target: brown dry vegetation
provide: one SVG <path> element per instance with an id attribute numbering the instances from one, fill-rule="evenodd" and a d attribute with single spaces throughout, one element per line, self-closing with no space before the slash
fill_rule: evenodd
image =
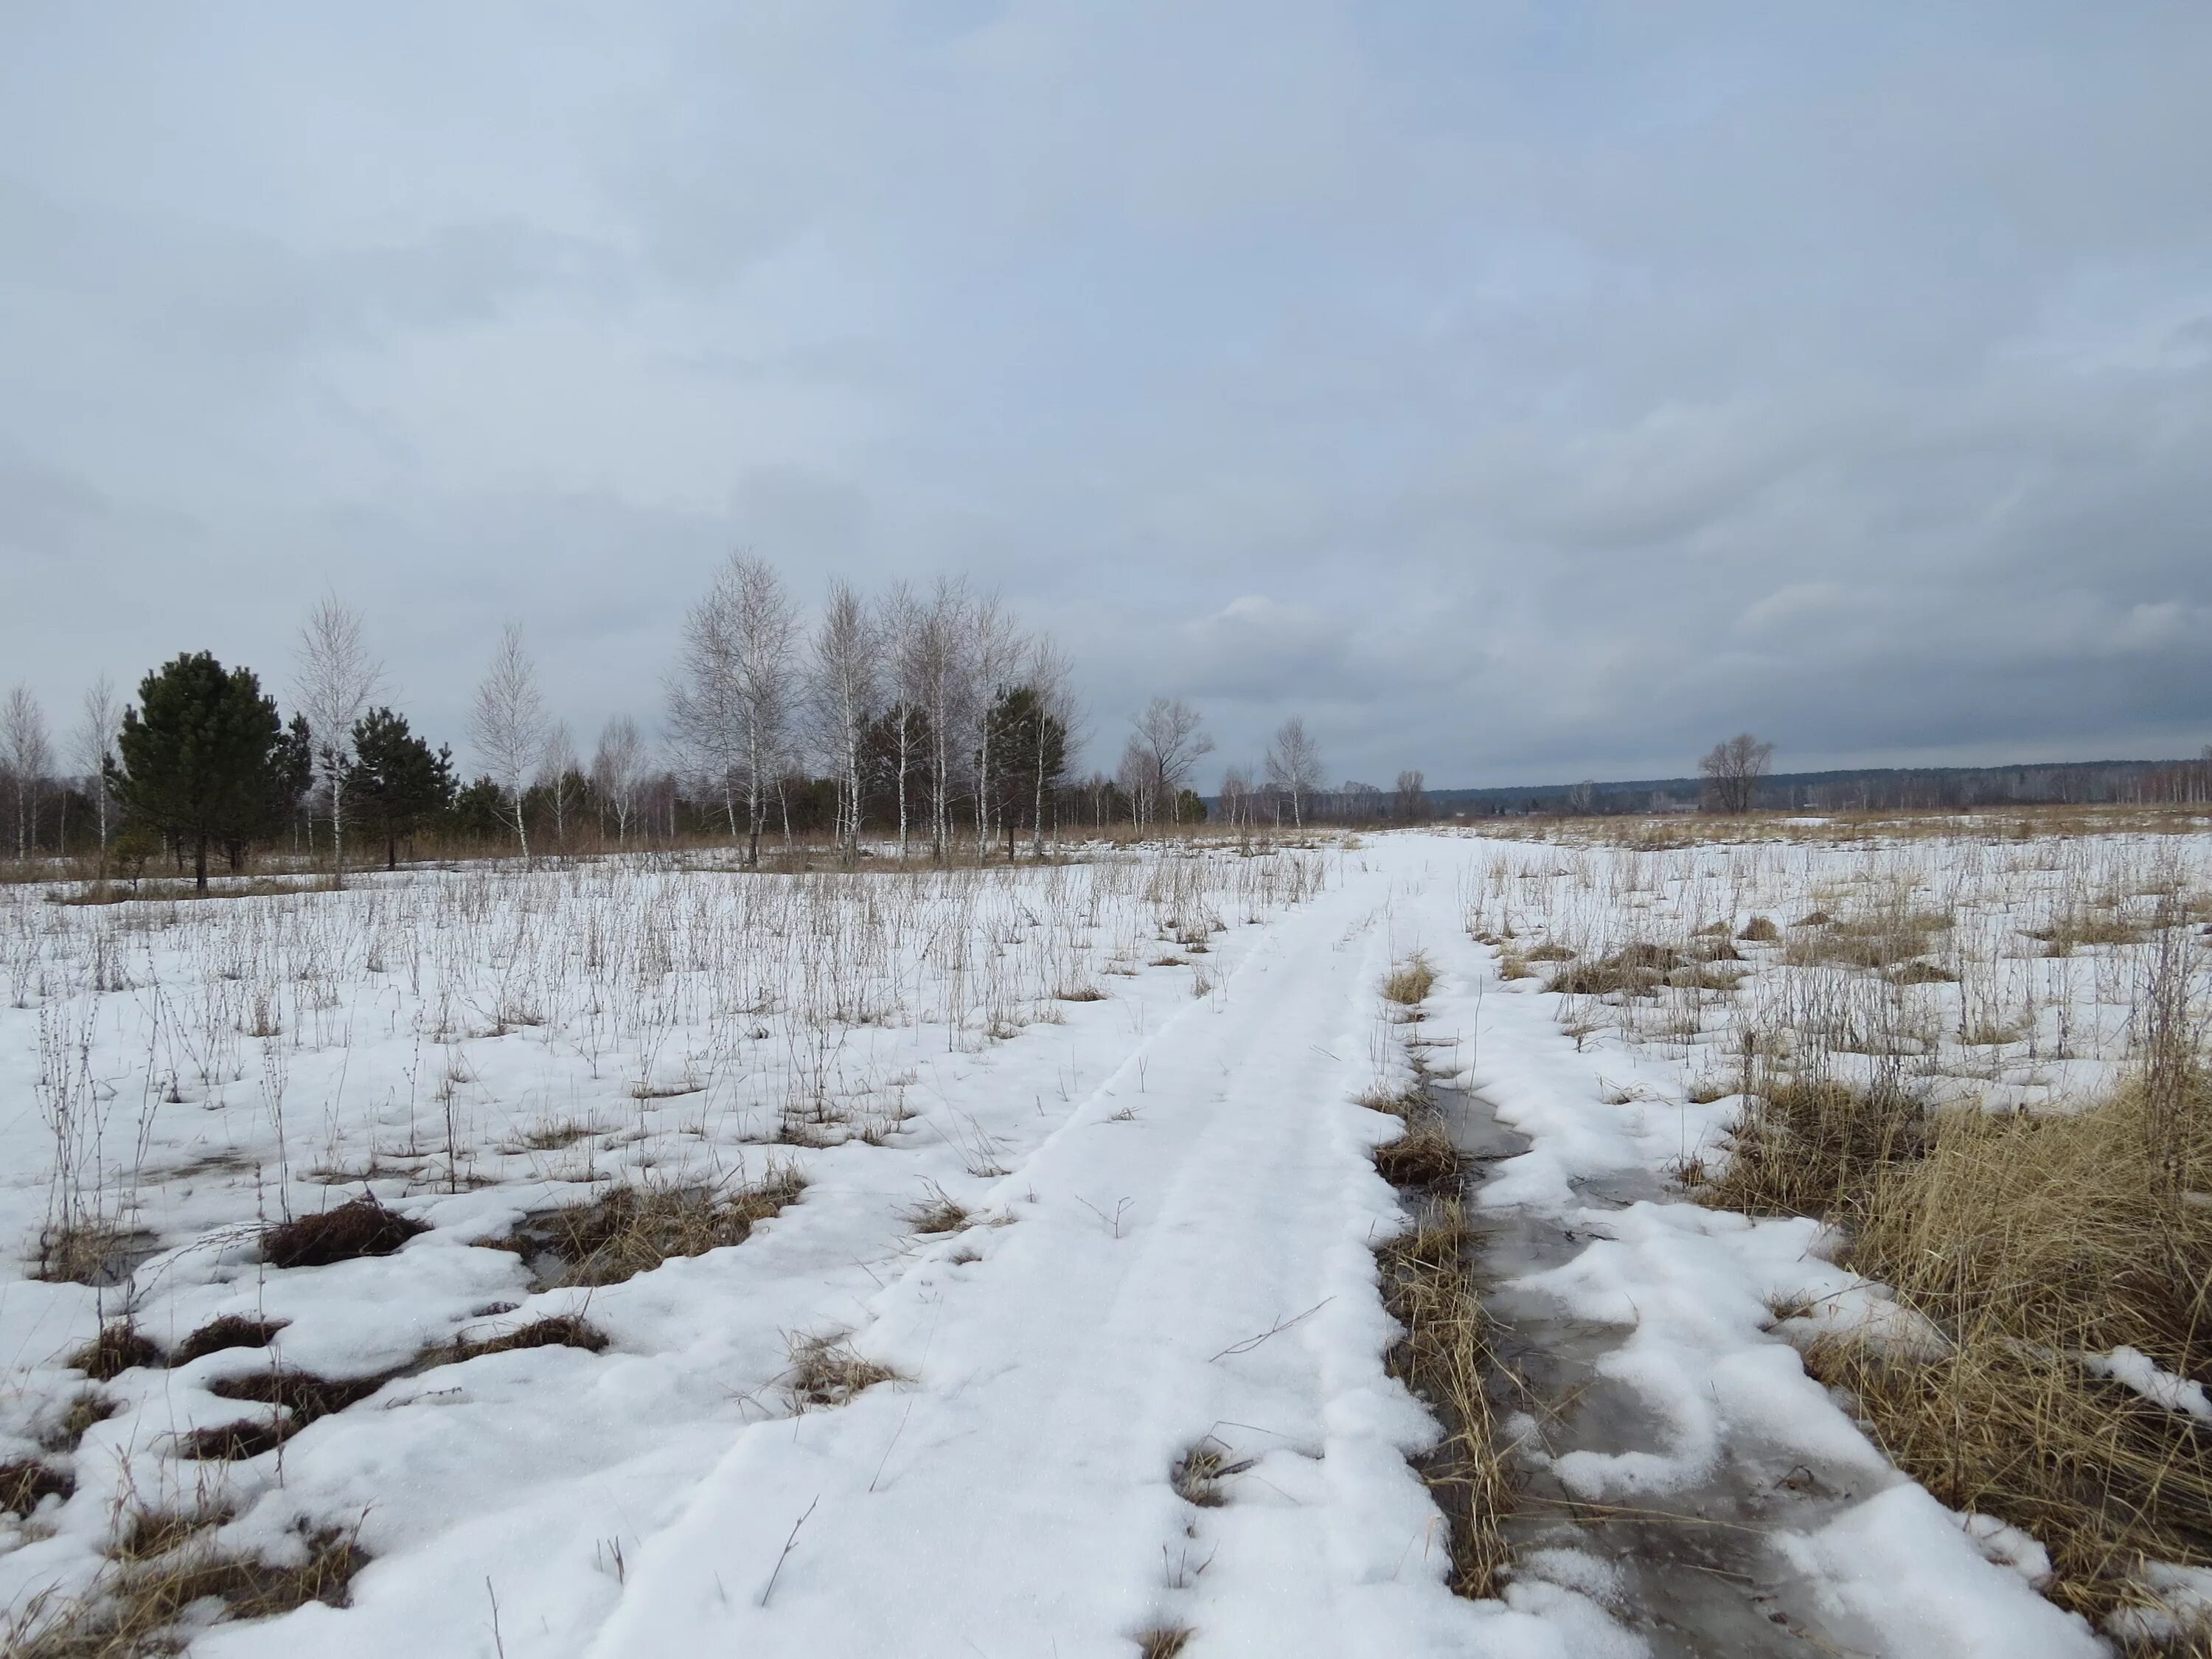
<path id="1" fill-rule="evenodd" d="M 789 1340 L 790 1366 L 783 1380 L 795 1409 L 842 1406 L 860 1392 L 880 1382 L 904 1380 L 891 1368 L 861 1356 L 851 1346 L 846 1333 L 795 1335 Z"/>
<path id="2" fill-rule="evenodd" d="M 1492 1366 L 1487 1328 L 1470 1265 L 1471 1244 L 1460 1200 L 1455 1194 L 1427 1202 L 1413 1228 L 1377 1251 L 1384 1304 L 1405 1333 L 1387 1356 L 1387 1369 L 1428 1406 L 1443 1431 L 1437 1444 L 1413 1462 L 1448 1522 L 1455 1593 L 1482 1599 L 1499 1594 L 1509 1555 L 1501 1523 L 1512 1502 L 1486 1382 Z"/>
<path id="3" fill-rule="evenodd" d="M 1685 1182 L 1709 1205 L 1747 1213 L 1813 1215 L 1847 1223 L 1864 1214 L 1874 1185 L 1893 1167 L 1920 1157 L 1927 1138 L 1927 1112 L 1918 1099 L 1895 1089 L 1863 1089 L 1832 1081 L 1790 1079 L 1761 1083 L 1747 1094 L 1745 1110 L 1732 1129 L 1727 1161 L 1717 1172 L 1696 1167 L 1685 1171 Z"/>
<path id="4" fill-rule="evenodd" d="M 1419 1083 L 1403 1093 L 1370 1095 L 1362 1103 L 1401 1119 L 1406 1132 L 1373 1152 L 1378 1170 L 1418 1206 L 1412 1226 L 1376 1249 L 1383 1303 L 1403 1333 L 1386 1355 L 1386 1369 L 1428 1407 L 1441 1429 L 1437 1443 L 1413 1462 L 1447 1522 L 1454 1592 L 1476 1599 L 1499 1595 L 1509 1556 L 1501 1525 L 1512 1496 L 1498 1446 L 1488 1382 L 1494 1367 L 1472 1264 L 1473 1247 L 1460 1196 L 1464 1165 L 1446 1122 Z M 1385 999 L 1401 1007 L 1416 1006 L 1433 984 L 1434 972 L 1416 955 L 1385 981 Z M 1178 1468 L 1178 1490 L 1198 1451 L 1195 1448 Z M 1419 995 L 1408 1001 L 1402 994 L 1418 985 Z"/>
<path id="5" fill-rule="evenodd" d="M 1384 981 L 1382 994 L 1386 1000 L 1406 1008 L 1416 1007 L 1425 1000 L 1437 978 L 1433 966 L 1423 954 L 1416 951 L 1397 966 Z"/>
<path id="6" fill-rule="evenodd" d="M 517 1243 L 552 1255 L 556 1263 L 541 1275 L 546 1285 L 604 1285 L 621 1283 L 673 1257 L 690 1257 L 743 1242 L 759 1222 L 769 1218 L 799 1197 L 805 1184 L 805 1176 L 793 1165 L 773 1165 L 759 1182 L 714 1188 L 624 1185 L 591 1202 L 539 1212 L 518 1230 Z"/>
<path id="7" fill-rule="evenodd" d="M 146 1534 L 149 1555 L 132 1552 L 127 1534 L 120 1558 L 86 1595 L 58 1609 L 35 1600 L 3 1635 L 9 1659 L 127 1659 L 183 1651 L 188 1638 L 181 1626 L 189 1610 L 212 1599 L 221 1603 L 224 1620 L 272 1618 L 314 1601 L 344 1607 L 351 1582 L 368 1560 L 354 1533 L 335 1528 L 302 1530 L 295 1558 L 279 1562 L 223 1553 L 199 1539 L 217 1516 L 186 1517 L 175 1526 L 158 1525 Z"/>
<path id="8" fill-rule="evenodd" d="M 368 1194 L 327 1211 L 298 1218 L 266 1228 L 262 1237 L 262 1257 L 270 1266 L 286 1268 L 328 1265 L 360 1257 L 391 1255 L 427 1227 L 422 1224 L 392 1212 Z"/>
<path id="9" fill-rule="evenodd" d="M 1935 1323 L 1946 1348 L 1928 1361 L 1908 1362 L 1848 1334 L 1816 1343 L 1808 1362 L 1817 1376 L 1852 1391 L 1884 1449 L 1948 1505 L 1996 1515 L 2035 1535 L 2053 1556 L 2053 1599 L 2092 1613 L 2127 1603 L 2131 1574 L 2145 1560 L 2212 1566 L 2212 1430 L 2185 1413 L 2154 1404 L 2083 1364 L 2082 1357 L 2131 1346 L 2183 1378 L 2212 1379 L 2212 1208 L 2202 1198 L 2212 1181 L 2212 1086 L 2197 1074 L 2177 1181 L 2168 1169 L 2175 1151 L 2140 1081 L 2099 1108 L 2072 1115 L 1942 1118 L 1924 1159 L 1887 1173 L 1869 1193 L 1846 1260 Z"/>
<path id="10" fill-rule="evenodd" d="M 161 1349 L 126 1319 L 106 1324 L 94 1340 L 70 1355 L 68 1363 L 94 1381 L 108 1382 L 128 1370 L 142 1366 L 157 1366 L 164 1363 Z"/>

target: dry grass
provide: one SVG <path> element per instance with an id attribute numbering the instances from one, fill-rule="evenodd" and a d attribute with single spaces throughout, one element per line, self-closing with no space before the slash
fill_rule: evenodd
<path id="1" fill-rule="evenodd" d="M 1548 982 L 1547 990 L 1562 994 L 1645 996 L 1656 994 L 1658 988 L 1685 965 L 1685 957 L 1669 947 L 1633 941 L 1610 956 L 1564 968 Z"/>
<path id="2" fill-rule="evenodd" d="M 1226 1501 L 1222 1483 L 1251 1468 L 1252 1460 L 1230 1462 L 1225 1447 L 1210 1437 L 1188 1449 L 1172 1468 L 1170 1480 L 1174 1491 L 1185 1501 L 1199 1508 L 1221 1507 Z"/>
<path id="3" fill-rule="evenodd" d="M 2067 1116 L 1948 1115 L 1934 1124 L 1924 1158 L 1881 1170 L 1859 1201 L 1848 1265 L 1888 1285 L 1942 1335 L 1942 1352 L 1917 1358 L 1848 1333 L 1817 1340 L 1808 1351 L 1808 1370 L 1854 1395 L 1872 1434 L 1894 1462 L 1949 1506 L 1994 1515 L 2031 1533 L 2051 1554 L 2054 1601 L 2097 1616 L 2139 1601 L 2132 1577 L 2145 1561 L 2212 1566 L 2212 1431 L 2184 1413 L 2155 1404 L 2085 1364 L 2083 1358 L 2130 1346 L 2183 1378 L 2212 1376 L 2212 1208 L 2201 1197 L 2212 1181 L 2212 1085 L 2195 1072 L 2178 1121 L 2141 1080 L 2098 1108 Z"/>
<path id="4" fill-rule="evenodd" d="M 1437 976 L 1432 965 L 1423 953 L 1416 951 L 1395 968 L 1382 982 L 1382 994 L 1385 1000 L 1407 1008 L 1416 1007 L 1425 1000 Z"/>
<path id="5" fill-rule="evenodd" d="M 1156 1626 L 1139 1632 L 1135 1638 L 1141 1659 L 1174 1659 L 1182 1652 L 1194 1632 L 1188 1626 Z"/>
<path id="6" fill-rule="evenodd" d="M 2084 946 L 2124 946 L 2142 944 L 2148 936 L 2144 927 L 2112 910 L 2085 910 L 2075 908 L 2061 913 L 2046 928 L 2030 930 L 2027 936 L 2044 943 L 2050 957 L 2064 957 Z"/>
<path id="7" fill-rule="evenodd" d="M 267 1228 L 262 1235 L 262 1256 L 269 1265 L 282 1268 L 321 1266 L 362 1257 L 388 1255 L 400 1249 L 409 1239 L 427 1230 L 425 1224 L 392 1212 L 368 1194 L 328 1211 L 303 1216 Z"/>
<path id="8" fill-rule="evenodd" d="M 1730 1130 L 1729 1156 L 1720 1171 L 1686 1170 L 1684 1181 L 1704 1203 L 1746 1213 L 1811 1215 L 1844 1221 L 1864 1213 L 1874 1186 L 1894 1167 L 1920 1157 L 1928 1139 L 1927 1114 L 1922 1103 L 1896 1090 L 1864 1090 L 1831 1081 L 1790 1080 L 1764 1083 L 1747 1093 L 1745 1112 Z"/>
<path id="9" fill-rule="evenodd" d="M 133 1368 L 161 1366 L 164 1362 L 161 1349 L 126 1319 L 106 1324 L 94 1340 L 70 1355 L 68 1363 L 94 1381 L 107 1382 Z"/>
<path id="10" fill-rule="evenodd" d="M 1736 936 L 1740 940 L 1756 943 L 1774 943 L 1783 939 L 1782 931 L 1771 919 L 1763 915 L 1753 915 Z"/>
<path id="11" fill-rule="evenodd" d="M 210 1353 L 241 1349 L 265 1348 L 288 1322 L 256 1319 L 240 1316 L 222 1316 L 189 1334 L 170 1355 L 170 1364 L 180 1366 Z"/>
<path id="12" fill-rule="evenodd" d="M 139 1262 L 155 1249 L 158 1241 L 149 1231 L 88 1221 L 46 1228 L 40 1234 L 38 1260 L 30 1277 L 42 1281 L 76 1283 L 94 1286 L 111 1286 L 123 1283 Z"/>
<path id="13" fill-rule="evenodd" d="M 1509 1554 L 1501 1524 L 1512 1500 L 1486 1381 L 1492 1368 L 1486 1328 L 1471 1270 L 1468 1231 L 1455 1195 L 1427 1205 L 1414 1227 L 1376 1252 L 1385 1305 L 1405 1333 L 1387 1355 L 1388 1370 L 1426 1404 L 1443 1430 L 1439 1443 L 1413 1462 L 1449 1527 L 1453 1589 L 1477 1600 L 1498 1595 Z"/>
<path id="14" fill-rule="evenodd" d="M 547 1286 L 619 1284 L 673 1257 L 692 1257 L 744 1242 L 756 1224 L 775 1215 L 804 1191 L 805 1178 L 795 1165 L 772 1165 L 760 1182 L 714 1188 L 624 1185 L 592 1201 L 538 1213 L 520 1229 L 520 1240 L 557 1257 L 557 1267 L 541 1276 Z"/>
<path id="15" fill-rule="evenodd" d="M 316 1601 L 337 1607 L 346 1605 L 350 1583 L 368 1560 L 353 1532 L 326 1528 L 301 1531 L 296 1548 L 280 1562 L 222 1553 L 204 1542 L 188 1541 L 150 1558 L 119 1561 L 86 1596 L 55 1610 L 34 1603 L 6 1634 L 9 1659 L 131 1659 L 181 1652 L 189 1638 L 182 1626 L 197 1604 L 217 1600 L 224 1620 L 270 1619 Z M 204 1522 L 186 1528 L 188 1534 L 204 1531 Z"/>
<path id="16" fill-rule="evenodd" d="M 48 1451 L 74 1451 L 92 1425 L 118 1415 L 124 1408 L 123 1402 L 110 1398 L 97 1389 L 86 1389 L 71 1397 L 56 1428 L 41 1440 Z"/>
<path id="17" fill-rule="evenodd" d="M 38 1459 L 18 1459 L 0 1464 L 0 1509 L 27 1518 L 43 1498 L 52 1496 L 66 1500 L 75 1491 L 75 1479 L 68 1471 L 54 1468 Z"/>
<path id="18" fill-rule="evenodd" d="M 957 1232 L 968 1225 L 971 1217 L 969 1211 L 934 1183 L 930 1183 L 929 1194 L 922 1200 L 902 1212 L 912 1231 L 922 1236 Z"/>
<path id="19" fill-rule="evenodd" d="M 571 1346 L 592 1352 L 604 1352 L 610 1340 L 605 1334 L 577 1315 L 561 1315 L 538 1319 L 492 1337 L 454 1342 L 447 1358 L 455 1363 L 491 1354 L 549 1346 Z"/>
<path id="20" fill-rule="evenodd" d="M 264 1416 L 179 1433 L 174 1443 L 174 1455 L 180 1459 L 198 1461 L 243 1462 L 276 1449 L 297 1431 L 300 1425 L 273 1413 Z"/>
<path id="21" fill-rule="evenodd" d="M 398 1373 L 391 1371 L 360 1377 L 331 1379 L 307 1371 L 287 1369 L 263 1369 L 216 1380 L 208 1385 L 210 1391 L 220 1398 L 284 1408 L 290 1415 L 289 1431 L 295 1432 L 323 1417 L 342 1410 L 371 1395 Z"/>
<path id="22" fill-rule="evenodd" d="M 1373 1154 L 1376 1169 L 1391 1185 L 1403 1188 L 1425 1188 L 1455 1181 L 1460 1172 L 1460 1158 L 1447 1125 L 1433 1112 L 1418 1111 L 1404 1115 L 1407 1127 L 1400 1138 L 1376 1146 Z"/>
<path id="23" fill-rule="evenodd" d="M 848 1333 L 831 1333 L 794 1336 L 787 1340 L 791 1364 L 783 1379 L 794 1409 L 842 1406 L 863 1390 L 881 1382 L 903 1380 L 894 1369 L 860 1356 L 850 1345 Z"/>

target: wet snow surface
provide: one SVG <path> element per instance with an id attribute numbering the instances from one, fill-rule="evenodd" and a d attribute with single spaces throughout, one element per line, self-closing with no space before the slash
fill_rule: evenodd
<path id="1" fill-rule="evenodd" d="M 1716 1138 L 1732 1103 L 1685 1103 L 1726 1034 L 1567 1029 L 1540 980 L 1499 981 L 1488 890 L 1527 870 L 1572 886 L 1556 848 L 1401 835 L 1343 849 L 1133 856 L 1014 874 L 769 878 L 639 864 L 418 872 L 332 893 L 92 908 L 7 889 L 0 1036 L 2 1462 L 40 1461 L 63 1486 L 0 1522 L 0 1603 L 15 1614 L 99 1590 L 116 1538 L 140 1512 L 202 1518 L 202 1548 L 283 1560 L 317 1528 L 356 1531 L 368 1559 L 348 1604 L 202 1628 L 198 1655 L 1133 1655 L 1147 1632 L 1188 1630 L 1190 1656 L 1787 1651 L 2060 1656 L 2099 1650 L 2089 1632 L 2035 1594 L 2033 1542 L 1942 1508 L 1893 1471 L 1801 1364 L 1772 1305 L 1873 1308 L 1880 1295 L 1823 1260 L 1813 1223 L 1749 1220 L 1681 1202 L 1666 1172 Z M 1416 947 L 1439 969 L 1419 1037 L 1481 1165 L 1488 1269 L 1516 1361 L 1580 1405 L 1533 1435 L 1532 1491 L 1619 1510 L 1618 1528 L 1516 1521 L 1521 1565 L 1503 1602 L 1450 1595 L 1439 1516 L 1407 1462 L 1433 1429 L 1390 1377 L 1372 1251 L 1403 1217 L 1369 1156 L 1398 1126 L 1354 1097 L 1407 1077 L 1407 1029 L 1382 1018 L 1379 983 Z M 604 1285 L 571 1284 L 519 1225 L 620 1185 L 731 1194 L 775 1179 L 798 1195 L 730 1243 Z M 421 1227 L 388 1254 L 275 1267 L 262 1230 L 367 1194 Z M 190 1457 L 191 1431 L 243 1424 L 279 1444 L 245 1457 Z M 1171 1478 L 1194 1448 L 1232 1470 L 1200 1507 Z M 605 1339 L 497 1350 L 496 1339 L 559 1317 Z M 266 1346 L 185 1346 L 222 1318 L 275 1328 Z M 125 1321 L 153 1347 L 94 1366 L 86 1345 Z M 85 1284 L 34 1278 L 65 1223 Z M 272 1408 L 249 1397 L 298 1376 L 344 1387 Z M 2101 982 L 2083 968 L 2073 1019 L 2094 1021 Z M 2032 1062 L 1994 1084 L 2029 1093 L 2051 1079 Z"/>

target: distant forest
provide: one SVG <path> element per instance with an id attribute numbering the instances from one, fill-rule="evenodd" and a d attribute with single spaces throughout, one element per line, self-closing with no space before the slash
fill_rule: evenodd
<path id="1" fill-rule="evenodd" d="M 1868 769 L 1770 775 L 1758 780 L 1756 804 L 1760 809 L 1823 812 L 2042 805 L 2179 804 L 2212 802 L 2212 747 L 2196 760 L 2116 760 L 1972 768 Z M 1428 798 L 1439 816 L 1475 817 L 1541 813 L 1609 815 L 1697 810 L 1705 798 L 1706 779 L 1678 777 L 1484 788 L 1431 788 Z"/>

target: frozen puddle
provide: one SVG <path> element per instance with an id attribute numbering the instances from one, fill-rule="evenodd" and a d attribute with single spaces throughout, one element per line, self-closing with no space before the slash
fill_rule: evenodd
<path id="1" fill-rule="evenodd" d="M 1669 1426 L 1638 1392 L 1600 1369 L 1600 1361 L 1620 1349 L 1628 1329 L 1577 1316 L 1556 1295 L 1528 1281 L 1572 1261 L 1595 1239 L 1609 1236 L 1602 1213 L 1641 1201 L 1680 1201 L 1661 1176 L 1635 1172 L 1574 1184 L 1586 1207 L 1573 1224 L 1524 1206 L 1482 1206 L 1480 1189 L 1492 1165 L 1528 1150 L 1530 1139 L 1502 1123 L 1480 1093 L 1439 1088 L 1436 1094 L 1476 1172 L 1470 1183 L 1486 1308 L 1492 1322 L 1502 1414 L 1526 1413 L 1516 1426 L 1541 1449 L 1525 1458 L 1518 1509 L 1505 1525 L 1520 1576 L 1549 1579 L 1601 1601 L 1662 1659 L 1681 1656 L 1882 1652 L 1877 1633 L 1820 1609 L 1818 1590 L 1772 1541 L 1778 1529 L 1801 1534 L 1822 1527 L 1864 1492 L 1862 1471 L 1730 1449 L 1716 1474 L 1691 1486 L 1603 1503 L 1583 1501 L 1559 1479 L 1556 1460 L 1570 1453 L 1668 1452 Z"/>

